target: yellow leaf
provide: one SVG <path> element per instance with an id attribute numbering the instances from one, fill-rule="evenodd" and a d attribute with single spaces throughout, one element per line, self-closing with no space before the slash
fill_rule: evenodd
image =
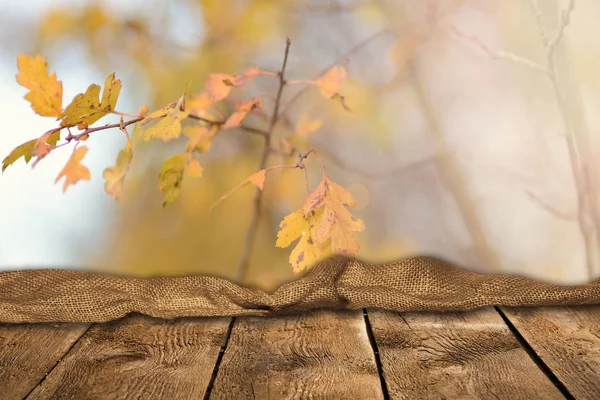
<path id="1" fill-rule="evenodd" d="M 186 109 L 193 112 L 197 112 L 197 110 L 205 110 L 211 107 L 213 104 L 210 93 L 206 91 L 203 91 L 192 97 L 186 101 Z"/>
<path id="2" fill-rule="evenodd" d="M 364 222 L 350 214 L 346 207 L 354 208 L 355 202 L 351 194 L 341 186 L 331 180 L 325 175 L 320 184 L 307 199 L 302 211 L 307 214 L 319 207 L 324 207 L 324 212 L 314 236 L 318 243 L 324 243 L 330 239 L 333 253 L 350 254 L 358 253 L 360 248 L 356 239 L 352 236 L 352 232 L 359 232 L 365 229 Z"/>
<path id="3" fill-rule="evenodd" d="M 281 229 L 278 233 L 276 247 L 287 247 L 299 238 L 299 242 L 291 253 L 289 259 L 294 275 L 313 266 L 318 262 L 331 256 L 331 243 L 327 241 L 323 243 L 318 243 L 315 239 L 315 232 L 316 226 L 322 218 L 323 209 L 319 208 L 310 212 L 306 216 L 301 208 L 286 216 L 280 224 Z"/>
<path id="4" fill-rule="evenodd" d="M 103 176 L 106 180 L 105 185 L 105 191 L 110 195 L 114 196 L 116 200 L 120 200 L 122 196 L 125 176 L 130 166 L 133 155 L 129 145 L 126 149 L 120 151 L 117 157 L 116 166 L 106 168 L 103 172 Z"/>
<path id="5" fill-rule="evenodd" d="M 15 162 L 22 156 L 27 164 L 31 160 L 32 156 L 31 152 L 38 139 L 33 139 L 22 144 L 13 149 L 10 154 L 3 159 L 2 164 L 2 172 L 4 172 L 7 167 Z M 60 131 L 56 131 L 46 136 L 46 143 L 54 147 L 60 138 Z"/>
<path id="6" fill-rule="evenodd" d="M 329 181 L 329 194 L 326 198 L 323 217 L 321 219 L 316 232 L 316 239 L 320 244 L 331 238 L 332 251 L 337 254 L 355 254 L 359 252 L 360 248 L 358 242 L 352 233 L 364 231 L 365 227 L 363 221 L 351 215 L 351 214 L 345 206 L 354 207 L 354 200 L 349 192 L 332 181 Z"/>
<path id="7" fill-rule="evenodd" d="M 204 126 L 200 125 L 188 125 L 183 128 L 183 133 L 189 140 L 186 146 L 186 151 L 189 152 L 196 151 L 200 153 L 204 153 L 209 150 L 213 139 L 219 131 L 219 127 L 216 125 L 212 125 L 210 129 Z"/>
<path id="8" fill-rule="evenodd" d="M 174 107 L 168 114 L 163 117 L 155 124 L 144 131 L 144 140 L 147 141 L 157 138 L 161 139 L 165 142 L 178 138 L 181 134 L 182 129 L 181 122 L 183 120 L 190 114 L 186 111 L 181 111 Z"/>
<path id="9" fill-rule="evenodd" d="M 188 153 L 182 153 L 168 159 L 164 162 L 159 177 L 159 183 L 157 188 L 159 192 L 164 193 L 163 207 L 175 201 L 180 194 L 184 171 L 186 167 L 188 157 Z"/>
<path id="10" fill-rule="evenodd" d="M 323 120 L 321 119 L 311 119 L 308 113 L 304 113 L 300 118 L 296 125 L 295 132 L 298 135 L 305 136 L 317 130 L 322 126 Z"/>
<path id="11" fill-rule="evenodd" d="M 66 192 L 67 186 L 75 184 L 80 180 L 90 180 L 90 172 L 88 168 L 81 164 L 81 161 L 87 153 L 88 147 L 76 147 L 70 158 L 65 166 L 58 175 L 55 181 L 56 184 L 64 175 L 65 179 L 63 188 L 63 192 Z"/>
<path id="12" fill-rule="evenodd" d="M 62 82 L 57 81 L 56 74 L 48 75 L 47 63 L 41 56 L 37 55 L 33 58 L 23 54 L 19 54 L 17 61 L 19 72 L 16 76 L 17 82 L 29 90 L 25 97 L 31 104 L 33 110 L 38 114 L 42 116 L 48 116 L 60 118 L 62 115 L 62 95 L 63 93 Z"/>
<path id="13" fill-rule="evenodd" d="M 101 108 L 105 111 L 111 112 L 115 110 L 118 99 L 122 85 L 120 80 L 115 80 L 115 73 L 112 73 L 106 78 L 101 102 Z"/>
<path id="14" fill-rule="evenodd" d="M 343 66 L 337 65 L 328 70 L 327 73 L 320 78 L 313 82 L 319 88 L 320 92 L 324 97 L 328 99 L 338 92 L 341 85 L 345 80 L 347 76 L 346 70 Z"/>
<path id="15" fill-rule="evenodd" d="M 189 176 L 193 178 L 198 178 L 202 177 L 203 173 L 203 169 L 199 162 L 195 157 L 191 157 L 189 160 L 185 170 L 188 175 Z"/>
<path id="16" fill-rule="evenodd" d="M 76 95 L 72 102 L 64 109 L 64 116 L 61 125 L 64 126 L 84 123 L 90 125 L 115 109 L 121 87 L 121 80 L 114 80 L 114 73 L 107 77 L 103 91 L 102 100 L 99 99 L 100 91 L 100 86 L 94 84 L 90 85 L 85 93 Z"/>

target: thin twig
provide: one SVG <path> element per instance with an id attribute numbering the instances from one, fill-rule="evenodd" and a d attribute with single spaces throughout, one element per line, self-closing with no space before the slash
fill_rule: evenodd
<path id="1" fill-rule="evenodd" d="M 388 168 L 382 171 L 374 171 L 361 169 L 350 163 L 345 162 L 338 156 L 328 150 L 322 148 L 318 151 L 323 154 L 327 159 L 344 172 L 348 172 L 362 177 L 372 181 L 389 179 L 395 177 L 403 173 L 430 165 L 436 161 L 436 157 L 435 155 L 427 157 L 423 159 L 401 165 Z"/>
<path id="2" fill-rule="evenodd" d="M 501 59 L 508 60 L 527 67 L 533 70 L 533 71 L 548 75 L 547 68 L 533 61 L 521 56 L 502 50 L 493 51 L 486 46 L 477 36 L 464 33 L 456 28 L 454 25 L 452 29 L 456 35 L 470 41 L 486 53 L 493 59 Z"/>
<path id="3" fill-rule="evenodd" d="M 578 209 L 577 214 L 578 226 L 585 244 L 586 264 L 590 280 L 600 268 L 600 261 L 598 257 L 598 252 L 600 245 L 600 218 L 597 211 L 596 196 L 587 180 L 584 158 L 581 153 L 582 149 L 578 147 L 577 138 L 578 133 L 575 122 L 569 113 L 568 106 L 560 81 L 555 59 L 555 51 L 564 36 L 564 32 L 570 21 L 570 16 L 574 8 L 574 0 L 570 0 L 566 9 L 562 11 L 560 24 L 554 40 L 549 40 L 546 27 L 536 0 L 527 0 L 534 14 L 546 53 L 548 68 L 548 76 L 555 94 L 558 110 L 562 117 L 571 170 L 578 198 Z"/>
<path id="4" fill-rule="evenodd" d="M 554 207 L 550 205 L 529 190 L 526 191 L 528 198 L 538 205 L 540 207 L 551 214 L 560 219 L 568 221 L 574 221 L 577 217 L 577 213 L 571 213 L 563 212 L 558 210 Z"/>
<path id="5" fill-rule="evenodd" d="M 237 273 L 237 280 L 240 284 L 244 283 L 249 267 L 251 251 L 254 243 L 261 213 L 262 197 L 262 191 L 257 188 L 254 198 L 254 206 L 252 218 L 247 233 Z M 271 139 L 274 128 L 278 120 L 281 98 L 285 81 L 284 75 L 291 43 L 289 38 L 286 38 L 286 44 L 283 62 L 281 70 L 279 74 L 279 86 L 268 130 L 264 136 L 265 140 L 263 153 L 259 169 L 265 169 L 271 151 Z"/>
<path id="6" fill-rule="evenodd" d="M 389 27 L 378 32 L 359 43 L 352 48 L 344 55 L 333 63 L 329 65 L 317 74 L 316 79 L 324 74 L 331 68 L 337 64 L 346 63 L 351 56 L 365 47 L 380 36 L 392 32 Z M 290 108 L 292 104 L 300 98 L 300 97 L 312 86 L 308 85 L 295 94 L 287 103 L 282 106 L 282 115 Z"/>
<path id="7" fill-rule="evenodd" d="M 87 135 L 91 133 L 103 130 L 114 128 L 118 128 L 125 127 L 138 122 L 144 119 L 144 117 L 139 117 L 129 121 L 116 123 L 112 124 L 107 124 L 103 126 L 91 128 L 87 128 L 82 132 L 76 135 L 69 134 L 65 139 L 68 143 L 72 140 L 78 140 Z"/>

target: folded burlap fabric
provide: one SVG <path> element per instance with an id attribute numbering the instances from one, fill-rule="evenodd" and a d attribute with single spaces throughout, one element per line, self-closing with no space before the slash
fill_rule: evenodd
<path id="1" fill-rule="evenodd" d="M 122 317 L 131 312 L 139 312 L 153 317 L 168 318 L 188 316 L 263 316 L 303 311 L 324 307 L 353 309 L 366 308 L 378 308 L 401 312 L 410 311 L 462 311 L 491 305 L 506 306 L 531 306 L 600 304 L 600 278 L 583 285 L 564 286 L 548 284 L 517 276 L 505 275 L 485 275 L 469 272 L 433 257 L 417 257 L 381 264 L 373 264 L 351 258 L 337 256 L 318 264 L 297 280 L 284 284 L 271 294 L 256 288 L 244 287 L 220 278 L 204 276 L 137 278 L 87 272 L 53 269 L 12 271 L 0 272 L 0 322 L 14 323 L 35 322 L 103 322 Z"/>

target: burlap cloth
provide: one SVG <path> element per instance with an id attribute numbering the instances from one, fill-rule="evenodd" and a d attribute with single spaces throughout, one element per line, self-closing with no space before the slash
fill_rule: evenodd
<path id="1" fill-rule="evenodd" d="M 122 317 L 131 312 L 138 312 L 155 317 L 168 318 L 187 316 L 263 316 L 297 312 L 323 307 L 352 309 L 377 308 L 398 311 L 450 311 L 467 310 L 491 305 L 506 306 L 528 306 L 600 304 L 600 278 L 586 284 L 570 286 L 552 285 L 512 275 L 485 275 L 468 272 L 443 261 L 429 257 L 417 257 L 381 264 L 372 264 L 356 259 L 337 256 L 319 264 L 296 280 L 285 284 L 271 294 L 259 289 L 240 286 L 221 278 L 203 276 L 136 278 L 78 271 L 55 269 L 8 271 L 0 272 L 0 322 L 12 323 L 35 322 L 103 322 Z"/>

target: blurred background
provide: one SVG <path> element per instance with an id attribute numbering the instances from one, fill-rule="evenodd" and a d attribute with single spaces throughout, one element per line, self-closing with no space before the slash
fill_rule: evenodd
<path id="1" fill-rule="evenodd" d="M 117 109 L 135 114 L 144 103 L 152 110 L 178 99 L 189 82 L 191 92 L 202 91 L 205 78 L 214 71 L 235 74 L 252 65 L 275 72 L 281 67 L 286 35 L 293 42 L 286 72 L 288 79 L 313 79 L 333 62 L 345 65 L 349 75 L 341 90 L 351 113 L 332 100 L 326 100 L 314 89 L 305 91 L 285 112 L 293 124 L 305 112 L 325 121 L 304 146 L 322 154 L 330 177 L 353 193 L 358 204 L 352 213 L 364 221 L 367 230 L 356 235 L 362 248 L 357 257 L 376 263 L 419 254 L 437 256 L 474 272 L 514 274 L 562 284 L 582 283 L 600 275 L 598 180 L 600 65 L 599 1 L 542 0 L 536 8 L 527 0 L 172 0 L 53 0 L 3 0 L 0 29 L 1 158 L 25 141 L 39 136 L 57 123 L 34 114 L 15 80 L 17 53 L 42 54 L 64 85 L 63 105 L 94 82 L 101 84 L 111 71 L 124 82 Z M 185 180 L 180 198 L 165 209 L 156 187 L 162 161 L 184 148 L 184 141 L 140 145 L 125 183 L 125 198 L 118 203 L 104 192 L 103 169 L 113 164 L 126 139 L 117 129 L 93 134 L 86 143 L 90 150 L 83 163 L 91 169 L 92 180 L 69 187 L 66 194 L 53 181 L 71 153 L 66 149 L 56 150 L 33 169 L 20 159 L 0 176 L 0 269 L 64 268 L 142 276 L 204 274 L 232 279 L 238 266 L 252 214 L 254 188 L 245 188 L 220 205 L 208 221 L 204 216 L 213 202 L 259 168 L 262 138 L 236 129 L 219 134 L 209 152 L 200 156 L 204 177 Z M 247 283 L 271 290 L 294 277 L 287 259 L 292 249 L 274 247 L 281 218 L 302 206 L 306 195 L 302 170 L 270 172 L 265 186 L 263 208 L 251 257 Z M 276 94 L 276 80 L 264 77 L 234 93 L 243 100 L 260 93 Z M 307 162 L 311 190 L 321 178 L 317 160 Z M 284 89 L 284 104 L 302 89 L 299 85 Z M 108 115 L 98 125 L 119 120 Z M 281 157 L 273 156 L 269 165 L 281 164 Z"/>

